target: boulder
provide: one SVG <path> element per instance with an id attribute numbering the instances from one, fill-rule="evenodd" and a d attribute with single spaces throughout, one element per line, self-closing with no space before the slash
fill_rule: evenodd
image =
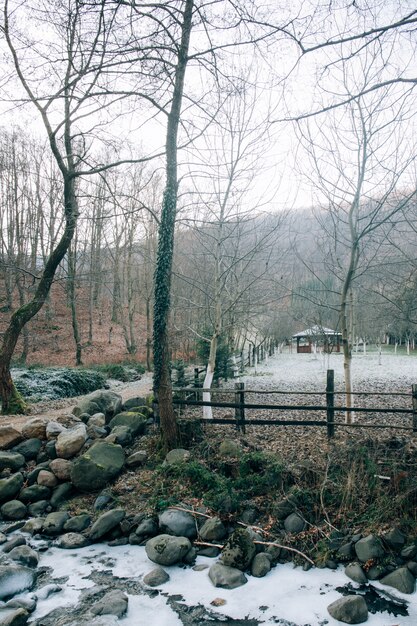
<path id="1" fill-rule="evenodd" d="M 56 452 L 58 457 L 66 459 L 69 459 L 75 456 L 81 449 L 84 445 L 87 438 L 87 432 L 85 424 L 81 423 L 78 425 L 59 434 L 56 441 Z"/>
<path id="2" fill-rule="evenodd" d="M 188 450 L 180 448 L 172 450 L 168 452 L 165 458 L 163 465 L 174 465 L 186 462 L 190 460 L 191 456 L 190 452 Z"/>
<path id="3" fill-rule="evenodd" d="M 28 508 L 28 512 L 29 516 L 32 516 L 37 517 L 41 516 L 45 513 L 51 511 L 51 506 L 49 500 L 41 500 L 39 501 L 29 505 Z"/>
<path id="4" fill-rule="evenodd" d="M 108 592 L 97 602 L 89 610 L 95 615 L 114 615 L 120 618 L 126 614 L 128 607 L 128 597 L 123 590 L 115 589 Z"/>
<path id="5" fill-rule="evenodd" d="M 89 533 L 89 537 L 92 541 L 96 541 L 100 539 L 104 536 L 114 528 L 124 519 L 125 515 L 125 511 L 122 509 L 113 509 L 108 511 L 100 516 L 93 525 Z"/>
<path id="6" fill-rule="evenodd" d="M 46 436 L 48 441 L 55 441 L 60 434 L 66 431 L 66 429 L 63 425 L 58 422 L 54 421 L 50 421 L 47 423 L 46 430 Z"/>
<path id="7" fill-rule="evenodd" d="M 56 509 L 60 507 L 63 503 L 67 501 L 73 490 L 73 485 L 69 482 L 65 482 L 67 483 L 62 483 L 57 486 L 54 490 L 52 495 L 50 499 L 50 503 L 52 507 Z"/>
<path id="8" fill-rule="evenodd" d="M 4 469 L 9 469 L 13 471 L 18 471 L 25 463 L 25 457 L 21 454 L 17 452 L 0 450 L 0 471 Z"/>
<path id="9" fill-rule="evenodd" d="M 0 512 L 4 519 L 11 520 L 20 520 L 25 518 L 27 514 L 27 507 L 23 503 L 18 500 L 10 500 L 2 505 L 0 508 Z"/>
<path id="10" fill-rule="evenodd" d="M 138 525 L 135 531 L 135 535 L 143 540 L 143 538 L 147 537 L 151 537 L 155 536 L 158 532 L 158 524 L 154 517 L 145 517 Z"/>
<path id="11" fill-rule="evenodd" d="M 117 444 L 121 445 L 123 447 L 127 447 L 132 443 L 133 437 L 131 429 L 127 426 L 123 425 L 116 425 L 112 430 L 110 434 L 106 437 L 106 441 Z"/>
<path id="12" fill-rule="evenodd" d="M 214 586 L 227 589 L 233 589 L 243 585 L 247 582 L 247 579 L 243 572 L 238 569 L 219 563 L 215 563 L 210 567 L 208 575 Z"/>
<path id="13" fill-rule="evenodd" d="M 169 566 L 181 562 L 191 548 L 191 544 L 188 538 L 184 537 L 177 537 L 165 534 L 161 534 L 147 541 L 145 548 L 148 558 L 152 561 L 160 565 Z"/>
<path id="14" fill-rule="evenodd" d="M 46 500 L 50 498 L 51 491 L 48 487 L 41 485 L 36 484 L 25 488 L 21 490 L 19 495 L 19 499 L 25 504 L 36 502 L 42 500 Z"/>
<path id="15" fill-rule="evenodd" d="M 32 535 L 38 534 L 42 531 L 44 519 L 40 517 L 35 517 L 35 518 L 28 520 L 22 528 L 22 532 L 26 532 Z"/>
<path id="16" fill-rule="evenodd" d="M 122 407 L 122 399 L 120 395 L 112 391 L 98 390 L 84 397 L 73 410 L 74 415 L 79 416 L 84 413 L 91 415 L 98 413 L 104 413 L 107 421 L 120 412 Z"/>
<path id="17" fill-rule="evenodd" d="M 0 599 L 2 600 L 7 597 L 13 596 L 26 590 L 30 590 L 34 585 L 36 578 L 36 574 L 32 569 L 16 564 L 10 565 L 0 565 Z"/>
<path id="18" fill-rule="evenodd" d="M 56 477 L 54 473 L 47 470 L 41 470 L 38 474 L 37 480 L 37 484 L 43 486 L 45 486 L 49 488 L 54 488 L 58 483 L 57 477 Z"/>
<path id="19" fill-rule="evenodd" d="M 160 530 L 164 533 L 180 537 L 186 537 L 193 540 L 197 535 L 196 522 L 193 516 L 187 512 L 174 509 L 168 509 L 159 515 L 159 524 Z"/>
<path id="20" fill-rule="evenodd" d="M 35 438 L 30 438 L 22 442 L 13 448 L 13 452 L 16 452 L 24 456 L 27 461 L 36 459 L 39 452 L 42 446 L 42 440 Z"/>
<path id="21" fill-rule="evenodd" d="M 65 511 L 57 511 L 51 513 L 47 515 L 44 521 L 43 528 L 43 533 L 50 536 L 55 536 L 61 533 L 63 529 L 65 524 L 69 518 L 69 514 Z"/>
<path id="22" fill-rule="evenodd" d="M 2 546 L 2 551 L 7 554 L 14 548 L 18 546 L 26 545 L 26 539 L 21 535 L 13 535 L 12 538 L 5 542 Z"/>
<path id="23" fill-rule="evenodd" d="M 53 544 L 62 549 L 76 549 L 84 547 L 89 545 L 89 540 L 83 535 L 79 533 L 75 532 L 69 532 L 60 536 Z"/>
<path id="24" fill-rule="evenodd" d="M 386 534 L 383 535 L 383 540 L 385 543 L 391 550 L 398 551 L 402 550 L 406 542 L 406 536 L 398 528 L 394 528 L 389 530 Z"/>
<path id="25" fill-rule="evenodd" d="M 75 460 L 71 468 L 71 480 L 75 487 L 86 492 L 95 491 L 102 488 L 111 480 L 119 474 L 124 465 L 125 455 L 122 447 L 105 441 L 99 440 L 93 444 L 89 450 Z"/>
<path id="26" fill-rule="evenodd" d="M 79 533 L 89 527 L 91 523 L 91 519 L 90 515 L 86 514 L 80 514 L 69 519 L 65 522 L 64 526 L 64 530 L 73 533 Z"/>
<path id="27" fill-rule="evenodd" d="M 9 552 L 9 556 L 12 560 L 30 568 L 36 568 L 38 564 L 39 558 L 38 553 L 27 545 L 21 545 L 14 548 Z"/>
<path id="28" fill-rule="evenodd" d="M 93 415 L 89 417 L 88 422 L 88 426 L 93 426 L 97 427 L 102 428 L 106 425 L 106 419 L 105 414 L 100 412 Z"/>
<path id="29" fill-rule="evenodd" d="M 145 584 L 151 587 L 157 587 L 167 582 L 170 578 L 168 573 L 161 567 L 153 568 L 149 573 L 144 576 L 143 581 Z"/>
<path id="30" fill-rule="evenodd" d="M 335 619 L 344 623 L 351 624 L 359 624 L 368 620 L 368 611 L 366 603 L 362 596 L 347 596 L 341 598 L 330 604 L 327 608 L 330 615 Z"/>
<path id="31" fill-rule="evenodd" d="M 414 592 L 415 588 L 415 579 L 414 577 L 407 567 L 401 567 L 390 573 L 379 581 L 383 584 L 390 586 L 405 594 L 410 594 Z"/>
<path id="32" fill-rule="evenodd" d="M 221 443 L 219 447 L 219 452 L 220 456 L 225 457 L 239 457 L 242 453 L 242 446 L 237 442 L 233 440 L 228 439 L 224 439 Z"/>
<path id="33" fill-rule="evenodd" d="M 355 582 L 359 584 L 367 584 L 367 577 L 360 564 L 356 563 L 351 563 L 346 566 L 345 571 L 345 575 Z"/>
<path id="34" fill-rule="evenodd" d="M 131 432 L 134 437 L 144 434 L 146 426 L 147 420 L 145 416 L 140 413 L 130 411 L 118 413 L 109 423 L 109 427 L 113 430 L 117 426 L 125 426 L 129 428 Z"/>
<path id="35" fill-rule="evenodd" d="M 4 426 L 0 426 L 0 450 L 5 450 L 13 447 L 19 443 L 23 440 L 22 434 L 16 429 L 10 425 L 6 425 Z"/>
<path id="36" fill-rule="evenodd" d="M 227 532 L 226 528 L 220 518 L 216 517 L 213 517 L 206 520 L 203 525 L 199 530 L 199 534 L 202 540 L 208 542 L 215 542 L 220 541 L 226 536 Z"/>
<path id="37" fill-rule="evenodd" d="M 403 559 L 413 559 L 417 554 L 417 544 L 412 544 L 408 546 L 407 546 L 401 550 L 400 555 Z"/>
<path id="38" fill-rule="evenodd" d="M 11 499 L 19 493 L 23 485 L 24 481 L 23 475 L 21 473 L 17 473 L 7 478 L 0 479 L 0 503 Z"/>
<path id="39" fill-rule="evenodd" d="M 130 398 L 124 402 L 123 406 L 123 410 L 125 411 L 129 411 L 133 409 L 137 409 L 139 407 L 146 407 L 146 399 L 142 397 L 138 396 L 132 398 Z"/>
<path id="40" fill-rule="evenodd" d="M 355 545 L 355 551 L 358 558 L 361 562 L 365 562 L 371 559 L 384 557 L 385 551 L 381 541 L 377 536 L 369 535 L 364 538 L 359 540 Z"/>
<path id="41" fill-rule="evenodd" d="M 290 497 L 288 497 L 275 504 L 273 511 L 274 516 L 279 520 L 283 520 L 289 516 L 290 514 L 294 512 L 297 506 L 295 499 Z"/>
<path id="42" fill-rule="evenodd" d="M 50 461 L 49 468 L 57 478 L 62 481 L 70 481 L 70 475 L 72 463 L 71 461 L 63 458 L 57 458 Z"/>
<path id="43" fill-rule="evenodd" d="M 256 546 L 254 543 L 250 533 L 247 528 L 238 528 L 231 534 L 222 550 L 220 559 L 223 564 L 224 565 L 244 571 L 249 567 L 252 560 L 256 553 Z"/>
<path id="44" fill-rule="evenodd" d="M 261 552 L 261 553 L 256 554 L 252 561 L 251 568 L 251 572 L 252 576 L 260 578 L 265 576 L 271 569 L 271 559 L 269 554 Z"/>
<path id="45" fill-rule="evenodd" d="M 133 469 L 141 466 L 144 465 L 147 460 L 148 456 L 148 454 L 146 450 L 138 450 L 138 451 L 130 455 L 126 460 L 126 465 L 129 469 Z"/>
<path id="46" fill-rule="evenodd" d="M 306 523 L 304 519 L 297 513 L 292 513 L 287 517 L 286 517 L 284 521 L 284 526 L 285 530 L 289 533 L 296 534 L 301 532 L 305 529 Z"/>
<path id="47" fill-rule="evenodd" d="M 23 425 L 22 430 L 22 434 L 25 439 L 35 439 L 43 441 L 46 440 L 46 428 L 48 421 L 46 418 L 41 418 L 37 417 L 29 420 Z"/>

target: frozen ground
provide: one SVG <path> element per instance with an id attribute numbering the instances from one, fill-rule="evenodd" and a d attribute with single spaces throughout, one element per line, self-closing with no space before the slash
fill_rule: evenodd
<path id="1" fill-rule="evenodd" d="M 327 612 L 327 606 L 342 595 L 335 588 L 348 582 L 342 570 L 313 569 L 307 572 L 287 564 L 277 566 L 263 579 L 249 577 L 247 585 L 233 590 L 226 590 L 213 587 L 208 577 L 207 570 L 197 571 L 190 568 L 167 567 L 171 580 L 160 588 L 161 593 L 154 596 L 129 594 L 129 609 L 126 617 L 108 623 L 124 626 L 179 626 L 183 623 L 168 603 L 168 596 L 180 595 L 183 599 L 179 601 L 189 606 L 204 605 L 215 615 L 219 615 L 219 622 L 229 623 L 224 617 L 235 620 L 253 618 L 258 624 L 279 624 L 283 626 L 341 626 Z M 143 576 L 155 566 L 147 558 L 143 547 L 134 546 L 108 547 L 102 543 L 74 551 L 66 551 L 53 548 L 43 555 L 39 565 L 53 568 L 55 578 L 69 577 L 62 591 L 38 603 L 38 608 L 31 618 L 34 622 L 58 607 L 68 607 L 69 615 L 82 590 L 91 587 L 95 584 L 89 577 L 91 573 L 111 570 L 114 576 L 119 578 L 118 587 L 125 580 L 136 580 L 139 584 Z M 417 622 L 417 595 L 406 596 L 395 591 L 396 596 L 409 602 L 409 617 L 395 617 L 387 612 L 368 616 L 367 626 L 415 626 Z M 214 560 L 201 557 L 196 562 L 200 565 L 211 565 Z M 210 604 L 217 597 L 225 601 L 224 605 L 216 608 Z M 375 587 L 383 588 L 377 581 Z"/>

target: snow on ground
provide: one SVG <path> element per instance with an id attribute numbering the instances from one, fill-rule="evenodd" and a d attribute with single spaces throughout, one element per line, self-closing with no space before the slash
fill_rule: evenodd
<path id="1" fill-rule="evenodd" d="M 327 606 L 342 595 L 335 588 L 350 582 L 340 567 L 336 572 L 326 569 L 313 569 L 306 572 L 289 564 L 279 565 L 264 578 L 260 579 L 249 577 L 246 585 L 233 590 L 214 588 L 208 577 L 208 570 L 196 571 L 188 567 L 184 569 L 176 566 L 165 568 L 171 579 L 160 588 L 164 595 L 159 594 L 151 598 L 145 595 L 129 595 L 129 609 L 126 617 L 119 620 L 120 626 L 138 626 L 142 625 L 163 626 L 180 626 L 181 622 L 169 606 L 165 594 L 182 596 L 186 605 L 192 606 L 202 604 L 214 612 L 235 619 L 254 618 L 265 624 L 279 624 L 283 619 L 299 626 L 341 626 L 327 613 Z M 38 603 L 38 607 L 31 620 L 38 619 L 58 607 L 75 606 L 80 590 L 95 585 L 87 576 L 93 571 L 112 570 L 114 577 L 139 580 L 156 565 L 148 561 L 144 548 L 137 546 L 122 546 L 110 548 L 103 543 L 77 550 L 69 551 L 53 548 L 41 556 L 40 566 L 52 567 L 56 578 L 68 576 L 68 580 L 63 586 L 63 590 Z M 417 594 L 405 595 L 385 587 L 399 597 L 409 602 L 409 617 L 394 617 L 386 612 L 374 615 L 370 614 L 367 626 L 415 626 L 417 622 Z M 217 609 L 209 603 L 219 597 L 227 602 Z M 211 565 L 214 559 L 199 557 L 196 563 Z M 376 587 L 383 588 L 379 583 L 375 582 Z"/>
<path id="2" fill-rule="evenodd" d="M 256 369 L 252 367 L 247 369 L 242 379 L 249 387 L 254 385 L 258 388 L 273 387 L 277 389 L 286 389 L 295 385 L 303 385 L 303 390 L 324 390 L 326 385 L 326 369 L 333 369 L 335 373 L 335 387 L 343 390 L 343 355 L 335 353 L 330 355 L 316 354 L 281 353 L 268 358 L 258 365 Z M 411 391 L 411 385 L 417 383 L 417 355 L 397 355 L 390 353 L 382 353 L 381 360 L 376 352 L 364 354 L 353 354 L 352 373 L 354 390 L 361 391 L 365 385 L 368 390 L 383 391 L 385 386 L 388 390 Z"/>

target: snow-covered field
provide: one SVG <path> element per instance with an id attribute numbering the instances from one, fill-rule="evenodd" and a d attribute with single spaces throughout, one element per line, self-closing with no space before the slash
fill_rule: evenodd
<path id="1" fill-rule="evenodd" d="M 313 569 L 306 572 L 289 564 L 279 565 L 264 578 L 260 579 L 249 577 L 247 584 L 234 590 L 215 589 L 209 580 L 207 570 L 196 571 L 191 568 L 167 567 L 171 580 L 160 588 L 163 593 L 152 598 L 145 595 L 129 595 L 129 608 L 126 617 L 107 623 L 125 626 L 179 626 L 182 622 L 167 603 L 166 594 L 182 596 L 184 604 L 191 606 L 202 604 L 215 613 L 234 619 L 254 618 L 260 623 L 305 626 L 341 626 L 339 622 L 330 617 L 325 607 L 341 596 L 336 587 L 345 585 L 349 581 L 342 570 Z M 155 566 L 147 559 L 144 547 L 132 546 L 108 547 L 103 543 L 81 549 L 70 551 L 51 549 L 41 557 L 40 566 L 52 567 L 56 578 L 68 577 L 62 591 L 38 603 L 38 607 L 31 620 L 38 619 L 57 607 L 74 606 L 82 589 L 93 587 L 94 583 L 88 577 L 92 571 L 112 570 L 114 576 L 124 579 L 140 579 Z M 417 622 L 417 595 L 408 596 L 392 590 L 397 597 L 410 601 L 408 617 L 394 617 L 386 612 L 369 616 L 367 626 L 415 626 Z M 196 563 L 211 565 L 214 559 L 199 557 Z M 226 603 L 218 608 L 210 604 L 216 598 L 222 598 Z M 375 582 L 374 587 L 384 588 Z"/>

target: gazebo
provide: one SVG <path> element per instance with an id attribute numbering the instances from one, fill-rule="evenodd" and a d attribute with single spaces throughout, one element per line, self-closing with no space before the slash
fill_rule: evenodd
<path id="1" fill-rule="evenodd" d="M 340 352 L 340 346 L 342 338 L 342 334 L 337 331 L 317 325 L 315 325 L 292 336 L 292 340 L 297 342 L 297 353 L 311 353 L 313 345 L 323 348 L 325 352 L 331 352 L 333 351 Z"/>

